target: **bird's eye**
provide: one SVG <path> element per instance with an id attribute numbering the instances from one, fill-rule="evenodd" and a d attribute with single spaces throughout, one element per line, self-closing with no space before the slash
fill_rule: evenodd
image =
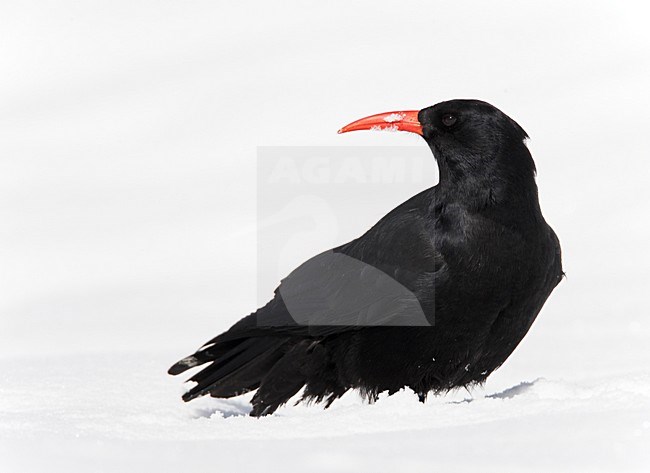
<path id="1" fill-rule="evenodd" d="M 457 121 L 457 117 L 451 113 L 447 113 L 443 115 L 442 116 L 441 120 L 444 126 L 449 127 L 453 126 Z"/>

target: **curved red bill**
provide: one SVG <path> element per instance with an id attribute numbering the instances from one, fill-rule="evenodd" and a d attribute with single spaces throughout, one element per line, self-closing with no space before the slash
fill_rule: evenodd
<path id="1" fill-rule="evenodd" d="M 422 135 L 422 127 L 418 119 L 418 110 L 400 111 L 382 113 L 366 117 L 355 121 L 341 128 L 337 133 L 343 133 L 360 130 L 376 130 L 405 131 L 415 133 Z"/>

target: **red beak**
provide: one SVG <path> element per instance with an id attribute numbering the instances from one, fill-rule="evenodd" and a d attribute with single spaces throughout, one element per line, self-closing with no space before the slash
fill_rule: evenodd
<path id="1" fill-rule="evenodd" d="M 360 119 L 349 124 L 340 129 L 337 133 L 343 133 L 360 130 L 386 130 L 405 131 L 415 133 L 422 135 L 422 127 L 418 119 L 418 111 L 397 111 L 373 115 Z"/>

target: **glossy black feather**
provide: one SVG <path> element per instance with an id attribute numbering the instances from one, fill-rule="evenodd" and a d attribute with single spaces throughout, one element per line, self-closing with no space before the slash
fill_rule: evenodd
<path id="1" fill-rule="evenodd" d="M 303 398 L 330 403 L 349 389 L 358 389 L 370 400 L 386 389 L 391 393 L 408 386 L 424 400 L 428 393 L 481 382 L 505 361 L 527 332 L 551 292 L 562 276 L 559 240 L 543 218 L 538 203 L 534 163 L 524 142 L 528 136 L 518 124 L 488 103 L 471 100 L 454 100 L 421 110 L 419 116 L 424 135 L 440 166 L 440 183 L 408 200 L 385 216 L 363 236 L 305 262 L 280 283 L 273 300 L 168 370 L 173 375 L 195 366 L 211 363 L 190 379 L 198 384 L 183 397 L 186 401 L 205 394 L 227 398 L 256 388 L 251 415 L 268 415 L 304 387 Z M 452 113 L 457 119 L 452 128 L 442 124 L 441 115 Z"/>

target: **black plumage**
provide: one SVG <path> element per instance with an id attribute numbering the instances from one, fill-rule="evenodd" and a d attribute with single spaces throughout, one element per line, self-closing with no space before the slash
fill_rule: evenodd
<path id="1" fill-rule="evenodd" d="M 417 129 L 431 148 L 440 168 L 439 184 L 416 195 L 386 215 L 363 236 L 309 260 L 282 281 L 271 301 L 170 368 L 169 373 L 176 375 L 192 367 L 210 363 L 190 379 L 197 384 L 182 397 L 186 402 L 199 396 L 230 397 L 256 389 L 251 416 L 270 414 L 304 387 L 303 399 L 332 402 L 350 389 L 357 389 L 371 401 L 382 391 L 395 392 L 406 386 L 414 390 L 423 401 L 428 394 L 482 382 L 505 361 L 525 335 L 562 275 L 559 240 L 543 218 L 538 201 L 534 162 L 525 143 L 527 135 L 517 123 L 490 104 L 475 100 L 451 100 L 417 112 Z"/>

